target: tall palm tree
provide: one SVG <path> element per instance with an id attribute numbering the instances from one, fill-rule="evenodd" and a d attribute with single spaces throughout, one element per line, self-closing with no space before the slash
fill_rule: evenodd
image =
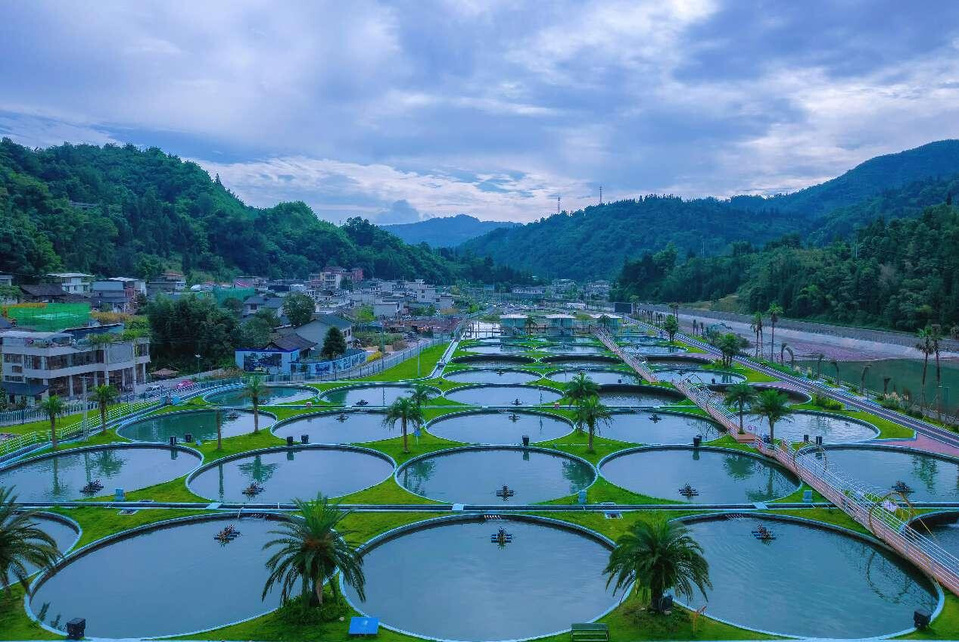
<path id="1" fill-rule="evenodd" d="M 5 593 L 9 598 L 13 581 L 18 582 L 29 596 L 29 584 L 27 580 L 32 573 L 31 567 L 42 569 L 50 568 L 61 558 L 61 554 L 53 537 L 38 527 L 34 519 L 38 511 L 20 510 L 15 506 L 16 498 L 13 494 L 13 488 L 0 488 L 0 583 L 5 583 Z"/>
<path id="2" fill-rule="evenodd" d="M 215 417 L 217 440 L 217 451 L 222 451 L 222 408 L 217 407 L 215 411 Z"/>
<path id="3" fill-rule="evenodd" d="M 777 390 L 772 389 L 768 389 L 761 392 L 751 407 L 751 410 L 756 414 L 766 419 L 769 425 L 770 433 L 770 442 L 775 444 L 774 429 L 776 423 L 785 418 L 791 413 L 787 395 Z"/>
<path id="4" fill-rule="evenodd" d="M 598 425 L 608 423 L 611 419 L 611 415 L 608 408 L 600 402 L 599 397 L 595 395 L 579 401 L 573 412 L 574 416 L 574 420 L 578 425 L 587 427 L 588 431 L 588 452 L 594 452 L 594 438 Z"/>
<path id="5" fill-rule="evenodd" d="M 409 397 L 419 408 L 430 399 L 431 390 L 428 386 L 422 383 L 416 383 Z"/>
<path id="6" fill-rule="evenodd" d="M 615 549 L 611 552 L 604 574 L 608 576 L 607 587 L 614 584 L 614 594 L 634 583 L 642 597 L 648 597 L 654 610 L 659 611 L 662 598 L 667 589 L 674 588 L 677 593 L 691 599 L 695 586 L 705 598 L 707 588 L 713 588 L 709 576 L 709 566 L 702 547 L 692 537 L 684 523 L 673 521 L 652 521 L 638 520 L 617 540 Z"/>
<path id="7" fill-rule="evenodd" d="M 943 331 L 941 325 L 937 324 L 932 324 L 929 328 L 929 336 L 930 346 L 935 357 L 936 377 L 936 398 L 938 419 L 942 422 L 942 400 L 940 354 L 940 344 L 944 337 Z"/>
<path id="8" fill-rule="evenodd" d="M 99 385 L 93 390 L 94 398 L 98 404 L 101 421 L 101 433 L 106 432 L 108 406 L 115 401 L 118 396 L 118 392 L 116 388 L 110 385 Z"/>
<path id="9" fill-rule="evenodd" d="M 580 372 L 565 384 L 563 391 L 564 396 L 570 400 L 570 405 L 578 404 L 583 400 L 592 396 L 598 395 L 599 387 L 597 383 L 589 378 L 584 372 Z M 582 425 L 577 423 L 576 427 L 578 432 L 582 430 Z"/>
<path id="10" fill-rule="evenodd" d="M 755 349 L 755 357 L 757 360 L 762 353 L 763 321 L 763 316 L 761 312 L 756 312 L 753 317 L 751 325 L 751 328 L 756 338 Z"/>
<path id="11" fill-rule="evenodd" d="M 50 424 L 52 449 L 55 450 L 58 448 L 58 441 L 56 428 L 57 418 L 66 413 L 66 403 L 57 395 L 50 395 L 47 399 L 41 402 L 40 407 L 48 417 Z"/>
<path id="12" fill-rule="evenodd" d="M 423 421 L 424 417 L 422 408 L 415 403 L 409 396 L 397 398 L 387 409 L 384 417 L 383 424 L 391 429 L 394 428 L 397 422 L 401 423 L 403 442 L 403 453 L 410 453 L 408 445 L 408 423 L 418 424 Z"/>
<path id="13" fill-rule="evenodd" d="M 724 401 L 725 405 L 733 405 L 738 406 L 738 411 L 740 423 L 739 431 L 740 435 L 744 433 L 744 411 L 746 406 L 751 404 L 757 399 L 758 393 L 754 387 L 745 382 L 739 382 L 727 388 Z"/>
<path id="14" fill-rule="evenodd" d="M 257 376 L 253 376 L 246 380 L 243 390 L 243 394 L 250 399 L 252 406 L 254 421 L 254 434 L 258 434 L 259 430 L 259 407 L 261 399 L 266 393 L 266 387 L 263 382 L 261 377 Z"/>
<path id="15" fill-rule="evenodd" d="M 361 600 L 365 601 L 365 578 L 362 568 L 363 560 L 356 548 L 344 539 L 353 532 L 338 527 L 350 511 L 341 511 L 337 503 L 333 503 L 319 493 L 314 501 L 293 500 L 300 516 L 283 523 L 278 530 L 269 531 L 279 537 L 264 544 L 263 550 L 279 548 L 266 563 L 267 568 L 271 571 L 262 593 L 263 600 L 274 586 L 280 586 L 282 602 L 287 602 L 299 582 L 301 595 L 306 602 L 308 596 L 311 604 L 320 605 L 323 601 L 323 584 L 328 581 L 335 599 L 339 597 L 335 579 L 336 572 L 342 573 L 344 582 L 355 589 Z"/>
<path id="16" fill-rule="evenodd" d="M 921 382 L 920 403 L 920 408 L 924 408 L 926 392 L 925 390 L 929 356 L 933 353 L 932 344 L 932 337 L 929 327 L 918 330 L 916 349 L 923 353 L 924 359 Z"/>
<path id="17" fill-rule="evenodd" d="M 774 361 L 775 337 L 775 330 L 776 324 L 779 320 L 780 316 L 783 312 L 783 308 L 776 303 L 772 303 L 767 311 L 770 320 L 771 330 L 770 361 Z"/>

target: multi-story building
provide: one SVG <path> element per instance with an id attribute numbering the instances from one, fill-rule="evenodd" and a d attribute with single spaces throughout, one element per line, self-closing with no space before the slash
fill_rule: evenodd
<path id="1" fill-rule="evenodd" d="M 571 315 L 561 314 L 551 314 L 546 315 L 547 327 L 547 333 L 549 336 L 564 337 L 569 337 L 574 335 L 574 325 L 575 317 Z"/>
<path id="2" fill-rule="evenodd" d="M 55 394 L 68 399 L 82 396 L 84 381 L 88 391 L 101 384 L 112 385 L 123 391 L 132 391 L 135 385 L 145 383 L 147 366 L 150 361 L 148 338 L 122 340 L 117 333 L 103 332 L 103 327 L 95 330 L 84 328 L 59 332 L 39 332 L 12 330 L 3 333 L 2 377 L 0 387 L 11 402 L 15 403 L 23 399 L 30 405 Z"/>
<path id="3" fill-rule="evenodd" d="M 500 316 L 500 322 L 501 334 L 504 336 L 521 336 L 529 333 L 529 316 L 524 314 L 505 314 Z"/>
<path id="4" fill-rule="evenodd" d="M 53 283 L 59 284 L 65 293 L 76 295 L 86 295 L 90 293 L 94 276 L 83 273 L 69 273 L 53 273 L 47 274 L 47 278 Z"/>

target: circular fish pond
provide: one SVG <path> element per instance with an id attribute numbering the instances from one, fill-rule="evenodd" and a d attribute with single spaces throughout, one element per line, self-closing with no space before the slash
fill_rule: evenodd
<path id="1" fill-rule="evenodd" d="M 427 430 L 436 436 L 455 441 L 480 444 L 521 444 L 523 436 L 529 436 L 531 443 L 554 439 L 572 432 L 572 427 L 569 422 L 558 417 L 542 414 L 518 412 L 483 412 L 481 413 L 463 413 L 437 419 L 428 425 Z"/>
<path id="2" fill-rule="evenodd" d="M 203 468 L 188 480 L 190 489 L 200 496 L 218 501 L 238 503 L 248 502 L 263 503 L 289 502 L 294 499 L 312 499 L 320 492 L 329 497 L 339 497 L 370 487 L 388 478 L 394 469 L 386 457 L 367 451 L 333 447 L 305 447 L 301 448 L 278 448 L 226 459 Z"/>
<path id="3" fill-rule="evenodd" d="M 654 367 L 687 369 L 701 367 L 710 363 L 710 359 L 701 357 L 691 356 L 680 356 L 676 357 L 664 356 L 651 356 L 648 360 L 649 364 Z"/>
<path id="4" fill-rule="evenodd" d="M 930 536 L 942 547 L 953 555 L 959 555 L 959 512 L 952 511 L 943 513 L 937 513 L 925 515 L 911 522 L 912 529 L 925 536 Z"/>
<path id="5" fill-rule="evenodd" d="M 358 411 L 337 412 L 304 416 L 284 423 L 274 430 L 274 434 L 284 439 L 291 435 L 298 443 L 304 434 L 308 435 L 309 443 L 334 444 L 362 443 L 382 440 L 397 436 L 397 431 L 392 431 L 383 423 L 384 413 Z"/>
<path id="6" fill-rule="evenodd" d="M 44 455 L 0 470 L 0 486 L 13 487 L 21 502 L 73 500 L 114 494 L 115 487 L 130 491 L 172 480 L 187 474 L 201 462 L 199 456 L 189 450 L 159 446 L 136 446 L 126 445 L 78 449 L 54 455 Z"/>
<path id="7" fill-rule="evenodd" d="M 510 519 L 491 521 L 447 521 L 410 529 L 375 544 L 363 558 L 366 578 L 366 602 L 361 602 L 353 589 L 346 587 L 344 592 L 355 608 L 379 617 L 386 626 L 429 638 L 470 641 L 515 640 L 568 631 L 571 622 L 585 622 L 597 619 L 617 604 L 621 596 L 613 596 L 601 572 L 609 558 L 609 546 L 595 538 L 574 530 L 537 522 Z M 503 543 L 494 540 L 501 527 L 504 531 Z"/>
<path id="8" fill-rule="evenodd" d="M 475 345 L 462 348 L 467 352 L 479 354 L 498 354 L 521 353 L 530 349 L 522 345 L 503 343 L 483 343 L 485 344 Z"/>
<path id="9" fill-rule="evenodd" d="M 259 405 L 267 405 L 308 401 L 316 397 L 318 393 L 316 389 L 308 387 L 292 386 L 266 386 L 265 393 L 261 394 Z M 213 404 L 236 407 L 252 407 L 252 402 L 243 388 L 224 391 L 206 395 L 205 400 Z"/>
<path id="10" fill-rule="evenodd" d="M 547 378 L 558 382 L 567 383 L 573 379 L 581 373 L 596 383 L 601 385 L 612 384 L 638 384 L 642 381 L 636 374 L 628 371 L 610 370 L 585 370 L 567 369 L 549 374 Z"/>
<path id="11" fill-rule="evenodd" d="M 599 355 L 605 353 L 605 348 L 597 345 L 562 344 L 560 345 L 549 346 L 546 350 L 551 353 L 555 354 L 590 355 Z"/>
<path id="12" fill-rule="evenodd" d="M 184 440 L 184 436 L 190 434 L 194 440 L 208 441 L 217 437 L 216 411 L 206 410 L 166 413 L 147 417 L 122 426 L 117 431 L 118 435 L 135 441 L 169 443 L 170 437 L 176 437 L 180 440 Z M 254 429 L 254 417 L 252 412 L 223 410 L 221 416 L 223 438 L 252 433 Z M 259 412 L 259 429 L 269 428 L 275 421 L 273 416 Z"/>
<path id="13" fill-rule="evenodd" d="M 662 345 L 638 345 L 636 346 L 630 346 L 626 351 L 644 355 L 667 355 L 686 352 L 684 349 L 678 346 Z"/>
<path id="14" fill-rule="evenodd" d="M 450 381 L 462 383 L 479 384 L 521 385 L 540 379 L 539 374 L 518 370 L 496 369 L 469 369 L 443 373 L 443 378 Z"/>
<path id="15" fill-rule="evenodd" d="M 397 469 L 397 479 L 402 486 L 416 494 L 444 502 L 472 504 L 493 504 L 507 502 L 518 504 L 536 503 L 574 494 L 592 484 L 595 479 L 594 468 L 585 461 L 569 456 L 539 449 L 501 446 L 490 448 L 459 448 L 415 458 Z M 503 496 L 504 484 L 508 492 Z"/>
<path id="16" fill-rule="evenodd" d="M 754 389 L 759 393 L 771 389 L 778 391 L 786 395 L 787 399 L 790 404 L 797 404 L 806 403 L 812 400 L 810 396 L 802 392 L 796 390 L 759 384 L 751 384 Z M 715 392 L 724 394 L 731 384 L 725 384 L 719 383 L 717 384 L 709 384 L 709 389 Z"/>
<path id="17" fill-rule="evenodd" d="M 599 397 L 603 404 L 613 407 L 654 407 L 666 405 L 680 401 L 685 398 L 682 394 L 673 390 L 651 386 L 605 385 L 600 387 Z"/>
<path id="18" fill-rule="evenodd" d="M 824 442 L 833 444 L 865 441 L 877 437 L 879 433 L 878 429 L 868 423 L 842 416 L 823 413 L 795 411 L 775 424 L 775 435 L 777 439 L 784 439 L 790 442 L 801 442 L 806 434 L 813 443 L 818 435 L 822 437 Z M 764 434 L 769 434 L 768 423 L 758 416 L 747 416 L 746 421 L 759 429 Z"/>
<path id="19" fill-rule="evenodd" d="M 621 360 L 615 357 L 597 356 L 571 356 L 562 356 L 546 357 L 541 360 L 544 363 L 560 367 L 583 368 L 599 368 L 608 367 L 612 365 L 622 364 Z"/>
<path id="20" fill-rule="evenodd" d="M 347 406 L 388 406 L 401 397 L 409 395 L 413 392 L 413 387 L 404 385 L 369 385 L 367 386 L 347 386 L 329 390 L 322 395 L 322 399 L 333 404 Z"/>
<path id="21" fill-rule="evenodd" d="M 785 496 L 795 491 L 799 484 L 798 480 L 782 467 L 746 453 L 727 449 L 673 446 L 646 448 L 612 455 L 600 463 L 600 472 L 608 481 L 631 491 L 652 497 L 693 503 L 734 504 L 762 502 Z"/>
<path id="22" fill-rule="evenodd" d="M 613 413 L 610 421 L 597 428 L 598 434 L 605 438 L 637 444 L 691 444 L 695 436 L 702 436 L 705 442 L 720 437 L 721 431 L 717 424 L 705 418 L 684 414 L 662 412 L 641 411 L 633 412 Z"/>
<path id="23" fill-rule="evenodd" d="M 959 500 L 959 460 L 937 456 L 915 450 L 866 446 L 838 447 L 826 448 L 827 468 L 838 472 L 845 477 L 892 493 L 901 482 L 907 498 L 912 501 L 954 502 Z M 811 453 L 802 456 L 821 457 L 819 453 Z"/>
<path id="24" fill-rule="evenodd" d="M 220 518 L 156 528 L 97 546 L 81 556 L 72 558 L 38 587 L 30 602 L 31 613 L 49 626 L 63 630 L 66 622 L 75 617 L 86 618 L 86 636 L 109 638 L 137 638 L 184 634 L 217 627 L 271 611 L 280 605 L 280 590 L 274 590 L 261 601 L 261 593 L 269 572 L 265 565 L 272 552 L 262 550 L 263 544 L 277 537 L 268 533 L 279 526 L 275 521 L 250 518 L 239 520 Z M 222 544 L 214 536 L 231 524 L 241 533 L 231 541 Z M 90 584 L 95 578 L 95 591 Z"/>
<path id="25" fill-rule="evenodd" d="M 32 521 L 33 525 L 54 539 L 57 549 L 61 554 L 65 554 L 78 540 L 80 536 L 78 528 L 72 521 L 47 513 L 37 513 Z M 39 568 L 27 562 L 25 565 L 29 574 L 35 573 Z M 9 583 L 17 581 L 13 573 L 8 573 L 5 582 Z"/>
<path id="26" fill-rule="evenodd" d="M 483 406 L 529 406 L 552 403 L 558 401 L 562 397 L 561 393 L 551 388 L 524 386 L 509 386 L 487 385 L 485 386 L 470 386 L 453 389 L 444 393 L 446 399 L 470 405 Z"/>
<path id="27" fill-rule="evenodd" d="M 506 368 L 529 364 L 535 362 L 532 358 L 520 356 L 494 356 L 475 355 L 471 356 L 463 356 L 452 359 L 452 363 L 461 364 L 484 368 Z"/>
<path id="28" fill-rule="evenodd" d="M 659 381 L 673 382 L 685 379 L 690 379 L 695 382 L 701 382 L 707 384 L 730 384 L 745 381 L 745 377 L 741 375 L 733 373 L 718 371 L 704 370 L 692 368 L 669 368 L 665 369 L 657 369 L 653 372 Z"/>
<path id="29" fill-rule="evenodd" d="M 936 610 L 937 595 L 931 583 L 915 569 L 890 552 L 856 537 L 830 529 L 781 520 L 740 517 L 733 519 L 710 519 L 689 524 L 692 537 L 703 547 L 713 588 L 708 594 L 708 615 L 739 625 L 783 635 L 814 638 L 873 638 L 903 631 L 911 627 L 914 609 Z M 762 540 L 755 536 L 762 525 L 775 539 Z M 707 604 L 697 592 L 690 605 L 695 609 Z M 757 596 L 758 603 L 743 596 Z"/>

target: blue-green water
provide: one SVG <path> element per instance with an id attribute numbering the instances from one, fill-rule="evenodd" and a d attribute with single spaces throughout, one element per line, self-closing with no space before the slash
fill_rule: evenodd
<path id="1" fill-rule="evenodd" d="M 624 384 L 628 385 L 641 383 L 641 379 L 636 375 L 627 371 L 607 370 L 584 370 L 569 369 L 551 373 L 548 377 L 550 380 L 567 383 L 577 376 L 581 372 L 586 375 L 589 379 L 600 385 L 609 384 Z"/>
<path id="2" fill-rule="evenodd" d="M 859 539 L 838 533 L 799 524 L 749 518 L 700 522 L 690 525 L 692 537 L 703 547 L 714 589 L 708 593 L 708 605 L 698 593 L 692 603 L 693 609 L 707 605 L 706 614 L 741 625 L 791 636 L 834 638 L 873 638 L 911 628 L 913 611 L 918 608 L 935 610 L 936 600 L 932 586 L 916 570 L 893 555 Z M 750 533 L 763 523 L 776 537 L 773 541 L 759 541 Z"/>
<path id="3" fill-rule="evenodd" d="M 191 452 L 159 447 L 104 447 L 78 452 L 67 452 L 48 458 L 37 459 L 25 464 L 0 470 L 0 486 L 14 487 L 20 501 L 52 501 L 82 499 L 87 496 L 80 491 L 90 481 L 99 480 L 104 487 L 95 496 L 112 495 L 115 487 L 130 491 L 172 480 L 185 475 L 200 464 L 200 458 Z"/>
<path id="4" fill-rule="evenodd" d="M 354 590 L 347 588 L 346 595 L 358 609 L 380 618 L 383 623 L 415 634 L 437 638 L 475 641 L 519 639 L 568 630 L 571 622 L 584 622 L 596 619 L 620 600 L 606 589 L 602 571 L 610 553 L 601 543 L 571 531 L 532 523 L 504 520 L 449 524 L 403 534 L 372 549 L 363 559 L 366 578 L 366 603 L 360 602 Z M 503 547 L 489 541 L 501 526 L 514 537 Z"/>
<path id="5" fill-rule="evenodd" d="M 457 451 L 430 455 L 401 468 L 398 475 L 401 485 L 414 493 L 444 502 L 474 504 L 492 504 L 503 503 L 524 504 L 541 502 L 574 494 L 594 482 L 595 474 L 590 466 L 578 460 L 556 454 L 518 449 L 497 448 L 491 449 Z M 504 484 L 516 493 L 506 500 L 495 494 Z"/>
<path id="6" fill-rule="evenodd" d="M 625 351 L 643 355 L 666 355 L 684 353 L 684 349 L 678 346 L 662 345 L 639 345 L 637 346 L 631 346 Z"/>
<path id="7" fill-rule="evenodd" d="M 61 521 L 47 516 L 43 513 L 39 513 L 32 522 L 33 525 L 52 537 L 55 541 L 59 551 L 64 555 L 78 540 L 80 535 L 76 528 Z M 35 566 L 26 562 L 28 573 L 32 573 L 39 569 Z M 7 575 L 6 583 L 17 581 L 14 575 L 11 573 Z"/>
<path id="8" fill-rule="evenodd" d="M 126 425 L 117 431 L 120 436 L 136 441 L 168 443 L 171 436 L 176 436 L 181 442 L 186 434 L 191 434 L 195 440 L 208 441 L 216 438 L 216 410 L 193 411 L 161 414 L 145 418 Z M 251 433 L 254 429 L 254 418 L 252 412 L 230 411 L 226 410 L 222 412 L 222 434 L 224 438 Z M 274 422 L 273 417 L 261 412 L 259 418 L 259 429 L 268 429 Z"/>
<path id="9" fill-rule="evenodd" d="M 333 404 L 347 406 L 365 405 L 376 406 L 387 406 L 393 403 L 396 399 L 411 394 L 413 390 L 412 386 L 396 385 L 374 385 L 370 386 L 347 386 L 330 390 L 322 395 L 322 399 Z"/>
<path id="10" fill-rule="evenodd" d="M 573 429 L 569 422 L 556 417 L 520 412 L 490 412 L 455 415 L 451 417 L 438 419 L 430 424 L 426 430 L 436 436 L 455 441 L 480 444 L 501 444 L 516 445 L 521 444 L 523 435 L 529 435 L 531 442 L 551 440 L 570 433 Z"/>
<path id="11" fill-rule="evenodd" d="M 542 359 L 543 362 L 557 367 L 582 368 L 599 368 L 608 367 L 612 365 L 622 365 L 622 361 L 615 357 L 593 356 L 555 356 Z"/>
<path id="12" fill-rule="evenodd" d="M 315 389 L 307 387 L 287 386 L 267 386 L 265 394 L 261 395 L 260 405 L 278 404 L 307 401 L 316 397 L 318 393 Z M 205 398 L 209 402 L 218 405 L 248 408 L 253 406 L 244 389 L 236 389 L 212 394 Z"/>
<path id="13" fill-rule="evenodd" d="M 444 395 L 449 400 L 470 405 L 483 406 L 528 406 L 552 403 L 559 400 L 562 395 L 558 392 L 551 389 L 525 386 L 489 386 L 467 387 L 447 391 Z"/>
<path id="14" fill-rule="evenodd" d="M 745 377 L 737 374 L 725 372 L 698 369 L 694 368 L 668 368 L 662 369 L 656 368 L 654 373 L 659 381 L 673 382 L 685 379 L 690 379 L 695 382 L 709 384 L 730 384 L 738 382 L 745 381 Z"/>
<path id="15" fill-rule="evenodd" d="M 383 458 L 368 453 L 334 449 L 284 449 L 247 456 L 221 463 L 197 475 L 190 483 L 191 490 L 202 497 L 222 502 L 257 503 L 289 502 L 295 499 L 313 499 L 320 492 L 329 497 L 343 496 L 366 488 L 387 479 L 393 471 L 391 464 Z M 241 492 L 254 482 L 260 484 L 264 490 L 251 498 Z"/>
<path id="16" fill-rule="evenodd" d="M 566 344 L 547 347 L 547 351 L 554 354 L 567 354 L 590 355 L 596 355 L 605 353 L 605 348 L 598 345 L 588 345 Z"/>
<path id="17" fill-rule="evenodd" d="M 483 354 L 497 354 L 520 353 L 525 352 L 530 349 L 521 345 L 502 343 L 485 343 L 487 344 L 475 345 L 463 348 L 465 350 L 472 353 Z"/>
<path id="18" fill-rule="evenodd" d="M 453 358 L 452 362 L 455 363 L 484 368 L 508 368 L 530 363 L 534 361 L 533 359 L 528 357 L 514 356 L 510 357 L 504 356 L 465 356 Z"/>
<path id="19" fill-rule="evenodd" d="M 377 441 L 397 436 L 400 427 L 393 431 L 383 424 L 384 414 L 364 411 L 348 411 L 340 413 L 332 413 L 303 417 L 284 424 L 275 430 L 274 434 L 284 439 L 288 436 L 293 436 L 295 441 L 299 442 L 303 434 L 309 435 L 309 443 L 330 444 L 345 444 Z"/>
<path id="20" fill-rule="evenodd" d="M 612 483 L 637 493 L 652 497 L 694 503 L 717 503 L 721 504 L 763 502 L 788 495 L 797 489 L 798 480 L 784 469 L 759 458 L 728 450 L 721 451 L 683 447 L 672 447 L 634 452 L 610 459 L 600 469 L 601 474 Z M 699 495 L 687 498 L 679 490 L 688 483 Z"/>
<path id="21" fill-rule="evenodd" d="M 220 626 L 267 612 L 280 605 L 279 591 L 274 591 L 261 601 L 261 592 L 269 573 L 264 563 L 272 553 L 262 550 L 263 545 L 276 537 L 267 532 L 278 527 L 276 522 L 247 518 L 238 521 L 227 519 L 164 528 L 108 544 L 77 559 L 62 569 L 40 587 L 29 603 L 35 614 L 45 613 L 44 621 L 63 630 L 67 621 L 75 617 L 85 617 L 87 637 L 134 638 L 181 634 Z M 221 544 L 214 539 L 215 534 L 233 522 L 242 534 L 229 544 Z"/>
<path id="22" fill-rule="evenodd" d="M 879 431 L 867 423 L 850 420 L 840 415 L 833 415 L 798 411 L 792 413 L 775 424 L 775 435 L 777 439 L 785 439 L 791 442 L 801 442 L 805 435 L 809 435 L 810 441 L 814 443 L 817 436 L 822 436 L 825 443 L 843 443 L 863 441 L 875 438 Z M 764 434 L 768 434 L 768 422 L 760 417 L 747 414 L 746 423 L 755 426 Z"/>
<path id="23" fill-rule="evenodd" d="M 471 369 L 444 373 L 442 378 L 458 383 L 485 384 L 518 385 L 526 384 L 541 378 L 538 374 L 516 370 L 494 369 Z"/>
<path id="24" fill-rule="evenodd" d="M 683 398 L 680 393 L 664 389 L 658 390 L 653 387 L 603 386 L 598 394 L 602 403 L 611 407 L 658 407 L 679 401 Z"/>
<path id="25" fill-rule="evenodd" d="M 915 451 L 903 451 L 864 447 L 828 448 L 826 454 L 827 467 L 838 472 L 844 477 L 866 483 L 882 491 L 892 491 L 897 482 L 902 481 L 914 491 L 906 495 L 913 501 L 959 501 L 959 462 L 935 457 Z"/>
<path id="26" fill-rule="evenodd" d="M 653 356 L 648 359 L 649 364 L 655 368 L 667 368 L 690 369 L 700 368 L 704 365 L 708 365 L 711 361 L 707 358 L 697 358 L 693 357 L 679 358 L 674 358 L 666 356 Z"/>
<path id="27" fill-rule="evenodd" d="M 710 420 L 695 416 L 643 411 L 634 413 L 614 413 L 610 422 L 598 426 L 598 434 L 606 438 L 637 444 L 691 444 L 695 436 L 702 435 L 705 442 L 721 436 L 719 426 Z"/>

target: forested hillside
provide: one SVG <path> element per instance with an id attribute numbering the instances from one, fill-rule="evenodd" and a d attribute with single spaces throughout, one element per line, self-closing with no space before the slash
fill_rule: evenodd
<path id="1" fill-rule="evenodd" d="M 490 231 L 501 228 L 516 227 L 518 223 L 498 221 L 482 221 L 472 216 L 461 214 L 456 216 L 433 218 L 413 223 L 386 225 L 379 226 L 410 244 L 426 243 L 432 247 L 455 247 L 467 241 Z"/>
<path id="2" fill-rule="evenodd" d="M 466 243 L 463 247 L 542 276 L 587 279 L 613 276 L 626 258 L 638 258 L 644 251 L 657 252 L 671 243 L 679 254 L 713 255 L 727 251 L 733 242 L 746 241 L 759 245 L 788 233 L 796 233 L 814 243 L 823 244 L 848 236 L 857 228 L 882 215 L 888 219 L 917 215 L 925 206 L 941 202 L 959 186 L 959 141 L 948 139 L 897 154 L 873 158 L 837 178 L 796 193 L 769 198 L 741 196 L 727 200 L 705 199 L 684 200 L 668 196 L 650 196 L 592 207 L 577 212 L 557 214 L 519 228 L 496 230 Z"/>
<path id="3" fill-rule="evenodd" d="M 70 269 L 105 275 L 136 275 L 148 278 L 170 267 L 195 275 L 223 278 L 242 273 L 278 277 L 304 277 L 330 264 L 363 267 L 368 275 L 384 278 L 421 278 L 445 284 L 460 279 L 504 282 L 524 280 L 512 269 L 495 267 L 487 260 L 449 251 L 441 253 L 424 246 L 412 246 L 361 219 L 352 219 L 341 228 L 318 219 L 303 202 L 283 203 L 265 209 L 249 207 L 200 167 L 154 148 L 141 150 L 133 146 L 64 145 L 33 151 L 4 138 L 0 143 L 0 273 L 10 273 L 27 280 L 54 269 Z"/>
<path id="4" fill-rule="evenodd" d="M 935 322 L 948 328 L 959 322 L 959 210 L 949 201 L 926 209 L 917 217 L 886 222 L 880 218 L 859 231 L 851 242 L 838 241 L 823 247 L 803 246 L 798 235 L 791 235 L 757 250 L 747 243 L 739 243 L 723 256 L 681 259 L 673 246 L 655 253 L 649 252 L 623 266 L 612 295 L 615 299 L 688 302 L 718 299 L 736 293 L 741 312 L 765 311 L 774 302 L 782 306 L 786 317 L 817 319 L 906 330 L 913 330 Z"/>

